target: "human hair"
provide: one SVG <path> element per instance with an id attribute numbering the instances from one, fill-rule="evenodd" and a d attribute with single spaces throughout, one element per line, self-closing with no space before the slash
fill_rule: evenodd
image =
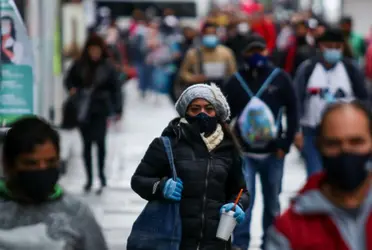
<path id="1" fill-rule="evenodd" d="M 44 120 L 38 117 L 34 116 L 28 116 L 30 117 L 25 117 L 18 120 L 12 124 L 10 129 L 6 133 L 3 143 L 3 157 L 2 162 L 5 168 L 9 169 L 13 168 L 18 157 L 22 154 L 32 153 L 35 149 L 36 146 L 43 144 L 48 141 L 52 142 L 55 147 L 58 155 L 60 151 L 60 144 L 58 132 L 52 128 L 50 124 Z"/>
<path id="2" fill-rule="evenodd" d="M 11 30 L 11 34 L 10 32 L 11 37 L 15 40 L 17 40 L 16 37 L 16 33 L 15 24 L 13 18 L 9 16 L 3 16 L 2 18 L 1 16 L 1 21 L 8 21 L 10 22 Z"/>
<path id="3" fill-rule="evenodd" d="M 350 16 L 345 16 L 343 17 L 342 17 L 340 22 L 341 24 L 345 24 L 352 25 L 353 23 L 353 18 Z"/>
<path id="4" fill-rule="evenodd" d="M 331 104 L 327 106 L 322 115 L 322 118 L 320 123 L 317 128 L 317 135 L 318 137 L 322 136 L 325 124 L 326 118 L 335 111 L 348 107 L 350 107 L 358 111 L 360 111 L 365 115 L 368 120 L 369 124 L 369 129 L 372 136 L 372 113 L 367 103 L 359 100 L 354 100 L 350 102 L 341 101 Z"/>
<path id="5" fill-rule="evenodd" d="M 202 33 L 204 34 L 208 28 L 213 28 L 217 29 L 217 26 L 215 24 L 208 22 L 204 24 L 201 30 Z"/>
<path id="6" fill-rule="evenodd" d="M 83 62 L 87 62 L 91 60 L 89 54 L 88 50 L 90 46 L 98 46 L 101 50 L 102 51 L 101 60 L 103 60 L 109 58 L 109 54 L 106 43 L 105 42 L 103 38 L 96 33 L 95 32 L 91 34 L 90 35 L 87 39 L 85 44 L 83 48 L 83 51 L 81 57 L 81 61 Z"/>

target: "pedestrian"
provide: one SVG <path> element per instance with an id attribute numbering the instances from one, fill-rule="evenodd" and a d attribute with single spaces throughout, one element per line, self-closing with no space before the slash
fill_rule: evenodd
<path id="1" fill-rule="evenodd" d="M 342 30 L 346 41 L 349 45 L 353 56 L 360 66 L 364 66 L 364 57 L 367 49 L 367 45 L 365 40 L 362 35 L 356 33 L 353 26 L 354 24 L 353 18 L 349 16 L 346 16 L 341 19 L 340 23 L 340 27 Z"/>
<path id="2" fill-rule="evenodd" d="M 157 138 L 151 143 L 145 155 L 132 178 L 131 185 L 134 191 L 143 198 L 150 201 L 154 200 L 180 202 L 180 214 L 182 222 L 182 240 L 180 250 L 220 250 L 231 249 L 231 243 L 217 239 L 216 235 L 221 209 L 231 210 L 240 190 L 245 188 L 238 145 L 235 144 L 233 135 L 229 131 L 226 123 L 230 115 L 230 110 L 225 98 L 219 88 L 214 85 L 196 84 L 185 90 L 175 105 L 180 117 L 173 120 L 161 135 L 170 138 L 174 157 L 176 171 L 179 178 L 177 182 L 172 180 L 171 169 L 161 139 Z M 249 200 L 248 194 L 245 190 L 235 210 L 235 218 L 239 224 L 244 218 L 244 211 L 248 206 Z"/>
<path id="3" fill-rule="evenodd" d="M 237 68 L 236 64 L 236 60 L 231 50 L 225 46 L 220 44 L 217 34 L 217 26 L 207 23 L 202 30 L 202 46 L 197 48 L 193 48 L 189 50 L 181 66 L 180 75 L 182 79 L 190 85 L 193 84 L 203 82 L 214 82 L 219 86 L 229 77 L 236 72 Z"/>
<path id="4" fill-rule="evenodd" d="M 294 25 L 295 29 L 294 35 L 291 40 L 291 43 L 287 51 L 284 66 L 284 70 L 292 76 L 294 76 L 297 71 L 298 67 L 305 61 L 310 58 L 316 55 L 316 47 L 312 45 L 309 41 L 309 37 L 310 32 L 309 31 L 308 22 L 304 21 L 300 21 Z"/>
<path id="5" fill-rule="evenodd" d="M 60 149 L 58 133 L 46 122 L 36 117 L 22 118 L 12 124 L 4 139 L 2 164 L 4 168 L 5 178 L 0 181 L 0 207 L 1 211 L 0 218 L 0 245 L 2 249 L 18 249 L 41 250 L 64 249 L 99 250 L 108 249 L 102 231 L 89 207 L 68 193 L 58 184 L 59 176 Z"/>
<path id="6" fill-rule="evenodd" d="M 323 117 L 317 131 L 317 140 L 324 168 L 323 172 L 311 176 L 304 187 L 293 201 L 290 207 L 283 215 L 278 218 L 268 234 L 267 250 L 300 250 L 304 249 L 311 250 L 325 249 L 330 250 L 368 250 L 372 249 L 371 235 L 372 231 L 372 176 L 370 168 L 370 162 L 372 151 L 372 116 L 369 107 L 357 101 L 351 102 L 342 102 L 333 104 L 324 112 Z"/>
<path id="7" fill-rule="evenodd" d="M 285 156 L 289 151 L 298 127 L 297 102 L 295 92 L 289 75 L 283 71 L 274 67 L 268 60 L 269 53 L 264 38 L 258 35 L 251 35 L 243 54 L 246 62 L 246 67 L 241 69 L 227 81 L 224 87 L 228 102 L 231 108 L 232 118 L 236 120 L 234 130 L 243 148 L 244 154 L 244 172 L 247 188 L 251 196 L 250 206 L 246 211 L 246 220 L 235 229 L 233 245 L 238 249 L 248 249 L 251 240 L 250 227 L 253 206 L 255 198 L 256 182 L 256 174 L 260 175 L 264 200 L 263 223 L 263 248 L 265 244 L 266 231 L 273 221 L 276 215 L 280 213 L 280 207 L 279 196 L 281 189 Z M 282 116 L 285 109 L 287 129 L 283 131 Z"/>
<path id="8" fill-rule="evenodd" d="M 326 32 L 318 41 L 319 48 L 321 52 L 321 56 L 316 56 L 305 61 L 298 69 L 294 82 L 299 100 L 299 104 L 301 131 L 296 135 L 295 144 L 302 153 L 305 159 L 306 168 L 308 177 L 322 170 L 321 159 L 319 153 L 316 148 L 315 142 L 316 128 L 319 124 L 320 120 L 321 112 L 328 102 L 344 98 L 345 99 L 354 98 L 366 100 L 368 97 L 363 74 L 359 68 L 354 62 L 347 58 L 343 57 L 344 45 L 344 38 L 341 30 L 330 28 Z"/>
<path id="9" fill-rule="evenodd" d="M 242 56 L 242 52 L 246 45 L 246 38 L 251 34 L 249 25 L 247 21 L 240 21 L 242 22 L 230 24 L 227 29 L 227 39 L 225 43 L 225 45 L 233 51 L 235 57 L 237 62 L 238 68 L 244 65 L 244 59 Z"/>
<path id="10" fill-rule="evenodd" d="M 96 142 L 98 149 L 98 169 L 101 186 L 97 194 L 102 192 L 107 183 L 104 171 L 106 152 L 105 139 L 106 141 L 108 119 L 119 121 L 122 113 L 122 95 L 121 86 L 115 66 L 109 59 L 105 44 L 102 38 L 96 35 L 92 35 L 86 42 L 81 58 L 73 63 L 67 74 L 65 81 L 65 85 L 71 97 L 76 103 L 79 126 L 83 141 L 84 155 L 84 163 L 87 176 L 87 181 L 83 189 L 87 192 L 91 190 L 93 182 L 92 167 L 92 145 Z"/>

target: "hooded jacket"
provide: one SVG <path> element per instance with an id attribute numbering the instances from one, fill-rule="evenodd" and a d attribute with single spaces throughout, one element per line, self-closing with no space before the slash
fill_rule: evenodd
<path id="1" fill-rule="evenodd" d="M 343 209 L 334 205 L 320 192 L 320 186 L 324 179 L 325 175 L 321 173 L 310 178 L 308 182 L 285 213 L 277 219 L 274 225 L 269 231 L 266 250 L 359 250 L 372 250 L 372 212 L 372 186 L 363 204 L 357 209 Z"/>
<path id="2" fill-rule="evenodd" d="M 75 250 L 104 250 L 108 249 L 100 227 L 95 219 L 93 214 L 89 207 L 84 204 L 70 195 L 62 192 L 61 188 L 58 187 L 50 200 L 41 204 L 35 205 L 22 203 L 13 198 L 10 192 L 5 186 L 4 182 L 0 181 L 0 219 L 0 249 L 35 250 L 64 250 L 68 249 Z"/>
<path id="3" fill-rule="evenodd" d="M 209 152 L 197 128 L 192 125 L 180 122 L 179 118 L 172 121 L 162 134 L 170 138 L 172 145 L 175 164 L 178 177 L 183 181 L 184 187 L 180 204 L 180 209 L 182 224 L 182 240 L 180 250 L 223 250 L 232 248 L 229 244 L 216 238 L 216 234 L 220 216 L 219 210 L 224 204 L 233 202 L 241 189 L 245 189 L 245 184 L 242 172 L 242 163 L 238 153 L 235 149 L 233 142 L 226 133 L 221 143 L 213 150 Z M 171 177 L 171 171 L 163 144 L 160 138 L 156 138 L 150 145 L 145 155 L 132 178 L 131 186 L 135 192 L 148 201 L 164 199 L 162 192 L 166 181 Z M 249 197 L 246 191 L 241 197 L 239 205 L 245 210 L 249 204 Z"/>

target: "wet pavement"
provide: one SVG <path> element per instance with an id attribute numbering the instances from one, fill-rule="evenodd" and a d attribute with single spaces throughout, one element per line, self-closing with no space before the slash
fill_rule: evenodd
<path id="1" fill-rule="evenodd" d="M 69 142 L 74 148 L 69 156 L 69 165 L 67 174 L 61 181 L 62 185 L 70 192 L 79 196 L 87 202 L 96 214 L 97 219 L 103 228 L 111 250 L 124 250 L 127 238 L 130 232 L 132 224 L 143 208 L 146 202 L 133 192 L 130 188 L 130 180 L 132 175 L 151 141 L 160 135 L 163 129 L 176 114 L 173 107 L 166 97 L 156 97 L 152 96 L 145 100 L 141 99 L 136 89 L 135 80 L 126 84 L 125 107 L 123 118 L 121 123 L 111 127 L 107 142 L 107 152 L 106 171 L 108 178 L 108 189 L 99 197 L 94 192 L 87 195 L 82 192 L 82 188 L 85 182 L 85 176 L 80 155 L 81 142 L 77 131 L 62 133 L 64 143 Z M 286 208 L 291 197 L 303 184 L 305 177 L 305 172 L 301 161 L 295 149 L 286 157 L 283 191 L 281 198 L 282 207 Z M 252 245 L 250 249 L 256 249 L 260 245 L 262 209 L 262 196 L 260 192 L 261 188 L 258 185 L 252 224 Z M 98 189 L 98 177 L 95 184 Z M 93 162 L 97 162 L 96 157 Z"/>

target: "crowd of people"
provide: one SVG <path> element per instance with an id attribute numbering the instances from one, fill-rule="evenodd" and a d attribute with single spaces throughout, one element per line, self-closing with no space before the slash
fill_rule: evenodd
<path id="1" fill-rule="evenodd" d="M 263 223 L 262 250 L 372 250 L 371 232 L 372 193 L 371 189 L 372 117 L 369 100 L 371 96 L 372 42 L 353 32 L 353 19 L 344 16 L 337 26 L 326 23 L 310 13 L 295 14 L 285 20 L 275 21 L 259 4 L 247 11 L 239 13 L 234 10 L 213 10 L 201 25 L 200 30 L 190 27 L 182 27 L 173 10 L 165 9 L 162 18 L 150 19 L 140 11 L 135 12 L 125 40 L 113 22 L 103 31 L 91 33 L 80 57 L 74 61 L 65 78 L 65 86 L 70 96 L 65 103 L 63 129 L 78 127 L 83 139 L 83 155 L 87 178 L 83 191 L 90 192 L 92 187 L 92 143 L 98 146 L 98 171 L 101 184 L 98 194 L 102 193 L 107 184 L 104 169 L 107 120 L 120 120 L 123 112 L 123 96 L 121 87 L 127 79 L 136 76 L 141 97 L 146 99 L 150 90 L 169 95 L 174 102 L 179 117 L 171 121 L 159 137 L 153 140 L 132 177 L 131 184 L 133 190 L 149 203 L 134 224 L 127 246 L 128 250 L 162 249 L 183 250 L 247 250 L 251 239 L 251 220 L 256 191 L 256 175 L 260 176 L 263 196 Z M 67 249 L 108 249 L 100 228 L 87 207 L 67 194 L 58 184 L 61 152 L 57 132 L 46 122 L 34 116 L 16 121 L 4 138 L 3 161 L 6 178 L 0 184 L 1 230 L 19 232 L 19 240 L 0 235 L 0 245 L 10 249 L 25 249 L 20 246 L 33 246 L 26 249 L 52 249 L 51 245 Z M 279 200 L 284 172 L 284 160 L 293 143 L 301 153 L 307 173 L 307 182 L 292 201 L 288 210 L 282 213 Z M 216 237 L 221 214 L 232 211 L 237 225 L 230 239 L 226 242 Z M 33 241 L 26 237 L 28 229 L 40 234 L 40 241 Z M 53 225 L 55 213 L 60 215 L 60 226 Z"/>

